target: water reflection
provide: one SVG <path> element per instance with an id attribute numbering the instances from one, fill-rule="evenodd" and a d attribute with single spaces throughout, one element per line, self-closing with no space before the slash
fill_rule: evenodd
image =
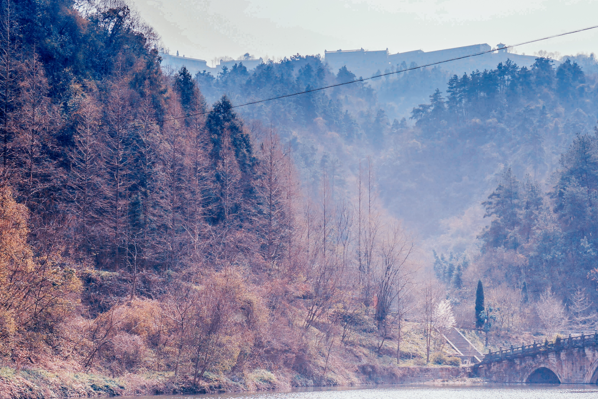
<path id="1" fill-rule="evenodd" d="M 502 385 L 490 385 L 486 386 L 460 387 L 401 386 L 353 389 L 349 388 L 335 389 L 317 389 L 288 392 L 253 393 L 198 395 L 135 397 L 135 399 L 254 399 L 554 399 L 566 399 L 570 398 L 581 399 L 596 399 L 598 395 L 598 387 L 590 385 L 512 385 L 508 386 Z"/>

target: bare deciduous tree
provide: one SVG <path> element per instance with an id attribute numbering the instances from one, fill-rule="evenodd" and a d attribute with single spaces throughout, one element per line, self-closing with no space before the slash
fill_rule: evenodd
<path id="1" fill-rule="evenodd" d="M 408 262 L 413 250 L 413 243 L 407 236 L 399 223 L 396 223 L 389 227 L 389 231 L 384 235 L 380 244 L 379 255 L 379 260 L 380 270 L 376 272 L 376 290 L 375 317 L 379 330 L 382 334 L 382 340 L 379 346 L 379 352 L 382 347 L 386 339 L 390 337 L 389 331 L 386 331 L 390 328 L 388 318 L 399 294 L 399 290 L 406 290 L 411 278 L 412 272 L 409 267 Z M 405 301 L 407 298 L 403 295 L 401 299 Z M 407 293 L 401 292 L 402 295 Z"/>
<path id="2" fill-rule="evenodd" d="M 129 167 L 131 162 L 131 133 L 133 129 L 133 113 L 130 104 L 132 94 L 129 85 L 129 79 L 124 75 L 122 61 L 117 67 L 119 71 L 115 80 L 110 83 L 104 109 L 104 126 L 101 143 L 103 172 L 105 179 L 105 183 L 102 189 L 105 200 L 105 207 L 102 211 L 104 224 L 110 236 L 109 246 L 114 269 L 118 269 L 125 265 L 123 261 L 126 255 L 128 242 L 127 217 L 130 198 L 128 190 L 133 182 Z"/>
<path id="3" fill-rule="evenodd" d="M 429 278 L 422 284 L 421 288 L 420 305 L 418 310 L 419 314 L 419 320 L 422 325 L 425 340 L 426 352 L 426 363 L 429 363 L 431 349 L 434 342 L 436 330 L 438 328 L 439 318 L 438 307 L 445 295 L 444 289 L 434 278 Z"/>
<path id="4" fill-rule="evenodd" d="M 12 156 L 11 151 L 11 143 L 14 135 L 13 114 L 14 110 L 17 105 L 17 97 L 18 89 L 17 84 L 19 73 L 19 64 L 17 60 L 17 52 L 18 48 L 16 39 L 14 14 L 12 0 L 3 0 L 1 5 L 3 9 L 1 15 L 0 28 L 0 123 L 2 168 L 3 178 L 10 176 L 10 164 Z"/>
<path id="5" fill-rule="evenodd" d="M 551 290 L 547 290 L 540 296 L 540 300 L 536 304 L 536 311 L 545 330 L 548 335 L 553 335 L 560 331 L 562 331 L 566 324 L 567 320 L 566 310 L 562 302 L 553 294 Z"/>
<path id="6" fill-rule="evenodd" d="M 260 216 L 261 222 L 260 251 L 268 270 L 272 273 L 278 272 L 288 253 L 288 248 L 291 226 L 289 202 L 289 187 L 293 183 L 289 179 L 288 172 L 289 166 L 287 165 L 290 161 L 288 155 L 283 152 L 278 137 L 269 129 L 264 140 L 260 145 L 260 153 L 262 161 L 260 165 L 261 177 L 257 186 L 258 195 L 261 199 L 264 217 Z"/>
<path id="7" fill-rule="evenodd" d="M 598 318 L 597 313 L 593 310 L 594 306 L 586 293 L 584 288 L 577 288 L 571 298 L 571 303 L 569 307 L 570 316 L 568 325 L 570 330 L 577 332 L 592 331 L 595 329 Z"/>
<path id="8" fill-rule="evenodd" d="M 68 193 L 71 205 L 70 212 L 75 220 L 74 237 L 78 244 L 79 250 L 88 255 L 94 253 L 98 234 L 97 227 L 100 223 L 101 211 L 107 206 L 103 203 L 102 188 L 104 184 L 102 179 L 98 136 L 100 132 L 100 110 L 96 100 L 91 94 L 75 100 L 76 108 L 74 115 L 76 135 L 73 137 L 74 145 L 68 154 L 71 165 L 67 183 Z"/>

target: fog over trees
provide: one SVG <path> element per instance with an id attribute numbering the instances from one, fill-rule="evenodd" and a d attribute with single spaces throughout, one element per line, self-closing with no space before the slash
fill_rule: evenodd
<path id="1" fill-rule="evenodd" d="M 223 376 L 253 381 L 272 375 L 289 385 L 334 384 L 352 381 L 345 370 L 360 370 L 371 363 L 450 364 L 442 333 L 456 326 L 468 329 L 493 348 L 526 333 L 553 334 L 594 330 L 596 325 L 598 238 L 598 89 L 595 58 L 581 55 L 557 62 L 539 57 L 530 69 L 508 62 L 493 69 L 452 76 L 438 68 L 413 71 L 371 84 L 363 82 L 241 108 L 234 105 L 356 79 L 347 67 L 333 72 L 316 56 L 295 56 L 248 71 L 241 63 L 216 75 L 161 70 L 157 35 L 120 0 L 1 1 L 0 50 L 0 365 L 15 368 L 61 368 L 116 376 L 153 371 L 194 386 Z"/>

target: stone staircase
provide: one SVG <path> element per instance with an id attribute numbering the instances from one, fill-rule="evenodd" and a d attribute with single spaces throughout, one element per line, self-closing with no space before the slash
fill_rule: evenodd
<path id="1" fill-rule="evenodd" d="M 478 351 L 464 335 L 455 328 L 452 328 L 446 332 L 443 336 L 447 341 L 457 352 L 464 363 L 479 363 L 483 359 L 484 355 Z"/>

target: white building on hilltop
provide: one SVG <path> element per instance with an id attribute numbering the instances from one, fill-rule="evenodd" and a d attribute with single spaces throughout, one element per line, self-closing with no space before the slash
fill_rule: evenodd
<path id="1" fill-rule="evenodd" d="M 207 61 L 201 59 L 191 58 L 183 56 L 179 56 L 177 51 L 177 55 L 172 55 L 164 53 L 160 53 L 162 60 L 161 65 L 163 69 L 169 69 L 175 72 L 180 70 L 184 65 L 192 75 L 202 72 L 209 72 L 215 75 L 221 71 L 226 66 L 229 70 L 233 68 L 236 63 L 238 65 L 243 64 L 249 71 L 254 69 L 263 62 L 263 58 L 256 59 L 247 54 L 243 57 L 236 60 L 226 59 L 220 59 L 219 64 L 214 67 L 208 66 Z"/>

